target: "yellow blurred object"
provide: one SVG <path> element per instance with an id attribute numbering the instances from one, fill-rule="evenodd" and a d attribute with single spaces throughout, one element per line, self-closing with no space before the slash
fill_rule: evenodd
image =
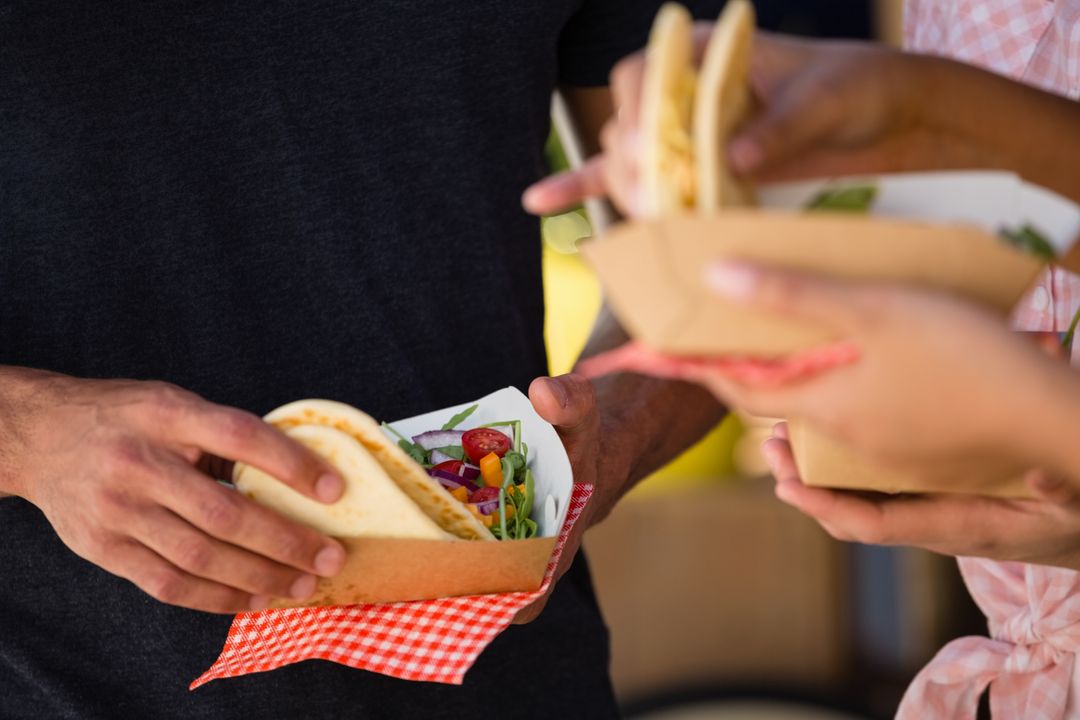
<path id="1" fill-rule="evenodd" d="M 545 332 L 551 373 L 556 375 L 569 372 L 589 337 L 602 302 L 602 294 L 595 276 L 576 252 L 576 242 L 590 234 L 589 222 L 577 212 L 544 219 L 542 227 L 544 243 L 543 260 L 546 312 Z M 655 492 L 714 482 L 719 478 L 728 478 L 736 475 L 734 449 L 743 432 L 743 425 L 736 416 L 731 415 L 695 446 L 651 477 L 637 492 Z"/>

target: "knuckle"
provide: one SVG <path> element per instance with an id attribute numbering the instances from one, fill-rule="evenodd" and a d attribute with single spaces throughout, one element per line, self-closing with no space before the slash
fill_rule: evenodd
<path id="1" fill-rule="evenodd" d="M 148 396 L 148 401 L 156 415 L 164 420 L 172 420 L 189 408 L 195 397 L 192 393 L 170 383 L 154 382 L 149 389 Z"/>
<path id="2" fill-rule="evenodd" d="M 294 566 L 305 567 L 311 564 L 315 553 L 311 548 L 308 539 L 302 533 L 287 529 L 283 529 L 274 535 L 273 548 L 276 557 Z"/>
<path id="3" fill-rule="evenodd" d="M 87 511 L 100 521 L 108 524 L 127 515 L 130 508 L 130 501 L 124 493 L 114 488 L 100 488 L 91 494 L 87 501 Z"/>
<path id="4" fill-rule="evenodd" d="M 198 510 L 201 526 L 212 534 L 220 537 L 228 535 L 239 525 L 242 511 L 237 497 L 233 497 L 228 491 L 224 490 L 210 494 L 199 503 Z"/>
<path id="5" fill-rule="evenodd" d="M 200 575 L 209 569 L 213 561 L 213 548 L 209 542 L 201 538 L 186 539 L 177 549 L 176 554 L 177 564 L 184 569 L 196 575 Z"/>
<path id="6" fill-rule="evenodd" d="M 160 568 L 151 573 L 140 583 L 140 587 L 149 595 L 159 601 L 168 604 L 175 604 L 183 600 L 185 582 L 181 575 L 177 572 L 168 568 Z"/>
<path id="7" fill-rule="evenodd" d="M 254 415 L 240 410 L 230 409 L 222 413 L 219 423 L 218 431 L 226 441 L 233 445 L 242 445 L 248 443 L 256 436 L 262 423 L 261 419 Z"/>
<path id="8" fill-rule="evenodd" d="M 145 471 L 149 468 L 150 462 L 148 449 L 145 443 L 134 437 L 125 437 L 114 441 L 107 446 L 102 462 L 102 466 L 106 474 L 111 477 L 122 476 Z"/>

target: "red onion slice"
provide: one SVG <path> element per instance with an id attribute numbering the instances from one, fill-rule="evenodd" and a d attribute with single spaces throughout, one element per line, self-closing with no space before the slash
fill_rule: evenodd
<path id="1" fill-rule="evenodd" d="M 412 438 L 413 442 L 419 445 L 426 450 L 432 450 L 443 447 L 461 445 L 461 439 L 464 432 L 455 430 L 450 431 L 435 430 L 422 433 Z"/>
<path id="2" fill-rule="evenodd" d="M 471 493 L 479 489 L 476 483 L 469 479 L 444 470 L 431 469 L 429 473 L 432 477 L 436 478 L 442 485 L 450 490 L 456 489 L 458 487 L 465 487 Z"/>
<path id="3" fill-rule="evenodd" d="M 481 514 L 488 515 L 498 510 L 498 499 L 477 504 L 477 509 Z"/>

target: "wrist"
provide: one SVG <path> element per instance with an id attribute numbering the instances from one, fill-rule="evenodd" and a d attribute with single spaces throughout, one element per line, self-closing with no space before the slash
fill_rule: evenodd
<path id="1" fill-rule="evenodd" d="M 49 398 L 53 395 L 59 381 L 66 379 L 63 375 L 21 367 L 0 366 L 0 496 L 15 496 L 29 499 L 30 491 L 25 465 L 20 459 L 26 456 L 35 428 L 35 419 L 50 402 Z"/>

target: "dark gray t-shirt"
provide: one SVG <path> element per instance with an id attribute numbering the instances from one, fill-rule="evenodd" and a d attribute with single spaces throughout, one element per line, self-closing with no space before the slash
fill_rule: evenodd
<path id="1" fill-rule="evenodd" d="M 427 0 L 211 2 L 204 0 L 8 0 L 0 7 L 0 364 L 40 367 L 80 376 L 166 379 L 220 402 L 262 413 L 296 397 L 331 397 L 359 406 L 379 418 L 395 418 L 474 398 L 506 384 L 523 388 L 545 369 L 538 222 L 520 210 L 519 193 L 541 174 L 551 92 L 556 83 L 602 85 L 614 60 L 642 43 L 658 2 L 615 0 L 434 1 Z M 186 690 L 221 650 L 230 618 L 167 607 L 68 551 L 36 508 L 19 499 L 0 499 L 0 717 L 110 718 L 348 718 L 604 717 L 615 712 L 606 672 L 607 638 L 582 561 L 562 582 L 540 621 L 505 632 L 481 658 L 462 688 L 407 683 L 318 661 Z"/>

